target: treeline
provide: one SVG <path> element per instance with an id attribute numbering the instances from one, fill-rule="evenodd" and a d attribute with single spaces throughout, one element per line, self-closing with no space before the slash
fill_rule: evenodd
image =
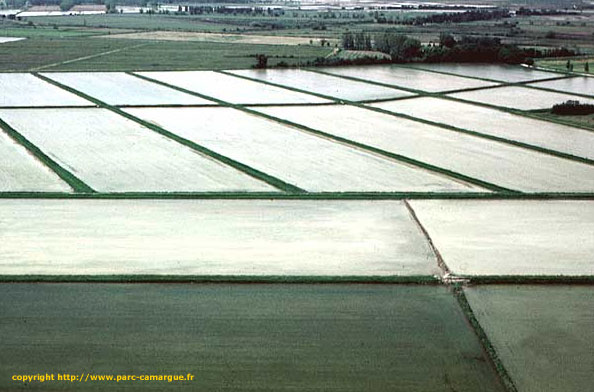
<path id="1" fill-rule="evenodd" d="M 516 12 L 516 16 L 541 16 L 564 15 L 578 15 L 579 13 L 574 11 L 570 11 L 559 9 L 549 9 L 545 8 L 541 9 L 535 9 L 520 7 Z"/>
<path id="2" fill-rule="evenodd" d="M 532 58 L 576 56 L 576 52 L 565 48 L 557 49 L 547 49 L 543 50 L 531 48 L 525 49 L 514 45 L 502 43 L 499 38 L 483 37 L 474 37 L 464 36 L 458 39 L 452 35 L 444 32 L 440 36 L 439 43 L 426 46 L 422 46 L 419 40 L 394 32 L 387 32 L 375 34 L 361 32 L 355 33 L 347 32 L 342 35 L 342 48 L 349 50 L 377 51 L 388 54 L 392 57 L 392 62 L 477 62 L 517 64 L 524 63 L 531 63 Z"/>
<path id="3" fill-rule="evenodd" d="M 269 16 L 279 16 L 285 14 L 284 10 L 280 9 L 257 7 L 238 7 L 216 6 L 184 6 L 180 11 L 186 12 L 191 15 L 212 14 L 231 14 Z"/>
<path id="4" fill-rule="evenodd" d="M 432 14 L 410 18 L 400 19 L 391 19 L 382 14 L 377 14 L 375 18 L 377 23 L 386 24 L 413 25 L 435 24 L 448 23 L 459 23 L 477 21 L 482 21 L 506 18 L 510 18 L 510 11 L 507 9 L 495 9 L 491 10 L 469 10 L 464 12 L 452 13 L 440 13 Z"/>
<path id="5" fill-rule="evenodd" d="M 417 57 L 421 54 L 422 48 L 420 41 L 402 34 L 391 32 L 386 32 L 373 34 L 361 32 L 354 33 L 350 32 L 345 32 L 342 37 L 342 48 L 349 50 L 357 50 L 376 51 L 388 54 L 395 60 L 399 59 L 403 61 L 407 59 L 413 59 Z"/>
<path id="6" fill-rule="evenodd" d="M 551 110 L 552 114 L 563 115 L 585 115 L 594 114 L 594 105 L 590 104 L 582 104 L 576 100 L 569 100 L 561 104 L 554 105 Z"/>

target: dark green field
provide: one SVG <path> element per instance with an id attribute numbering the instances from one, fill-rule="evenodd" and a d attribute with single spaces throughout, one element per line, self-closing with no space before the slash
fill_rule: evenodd
<path id="1" fill-rule="evenodd" d="M 114 39 L 84 38 L 53 39 L 43 37 L 2 44 L 0 48 L 0 71 L 22 71 L 35 70 L 40 67 L 45 70 L 95 70 L 99 71 L 122 70 L 158 70 L 251 68 L 256 63 L 255 55 L 261 53 L 269 56 L 269 64 L 273 65 L 281 61 L 291 64 L 308 61 L 328 55 L 331 49 L 313 46 L 258 45 L 226 43 L 146 41 Z M 94 56 L 86 60 L 86 56 Z M 110 52 L 121 49 L 117 52 Z"/>
<path id="2" fill-rule="evenodd" d="M 103 284 L 1 284 L 0 292 L 2 296 L 0 330 L 3 338 L 0 344 L 0 390 L 19 390 L 19 383 L 11 380 L 13 374 L 57 373 L 86 374 L 194 374 L 196 379 L 187 383 L 191 390 L 226 391 L 411 391 L 503 391 L 497 376 L 451 292 L 444 286 L 358 285 Z M 30 383 L 24 390 L 103 390 L 117 386 L 106 382 L 55 383 Z M 175 390 L 179 383 L 154 382 L 122 382 L 116 387 L 127 390 Z"/>
<path id="3" fill-rule="evenodd" d="M 594 346 L 594 311 L 592 307 L 594 299 L 594 291 L 592 286 L 523 286 L 504 285 L 471 287 L 465 290 L 470 304 L 514 381 L 519 391 L 546 391 L 557 392 L 590 390 L 592 385 L 594 364 L 593 350 Z"/>

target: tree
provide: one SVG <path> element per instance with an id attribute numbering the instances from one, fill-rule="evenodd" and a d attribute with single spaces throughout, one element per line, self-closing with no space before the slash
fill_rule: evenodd
<path id="1" fill-rule="evenodd" d="M 377 36 L 376 37 L 376 49 L 379 51 L 390 55 L 394 61 L 409 61 L 420 56 L 421 52 L 421 43 L 417 40 L 404 35 L 391 32 L 386 32 Z"/>
<path id="2" fill-rule="evenodd" d="M 570 60 L 567 60 L 566 65 L 566 69 L 569 70 L 571 69 L 571 64 Z"/>
<path id="3" fill-rule="evenodd" d="M 589 73 L 589 66 L 588 62 L 585 62 L 584 67 L 584 71 L 587 73 Z"/>
<path id="4" fill-rule="evenodd" d="M 354 49 L 354 41 L 353 34 L 350 32 L 344 32 L 342 38 L 342 47 L 347 50 L 352 49 Z"/>
<path id="5" fill-rule="evenodd" d="M 62 0 L 60 4 L 60 9 L 63 11 L 67 11 L 73 7 L 74 5 L 74 0 Z"/>
<path id="6" fill-rule="evenodd" d="M 440 34 L 439 41 L 439 45 L 443 47 L 450 48 L 454 47 L 456 44 L 456 40 L 451 34 L 443 32 L 441 33 Z"/>
<path id="7" fill-rule="evenodd" d="M 268 56 L 264 54 L 256 54 L 257 63 L 255 66 L 255 68 L 262 69 L 267 67 Z"/>

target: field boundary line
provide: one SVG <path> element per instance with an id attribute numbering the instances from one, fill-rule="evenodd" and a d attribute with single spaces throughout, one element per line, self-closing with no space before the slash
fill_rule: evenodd
<path id="1" fill-rule="evenodd" d="M 400 284 L 423 285 L 437 285 L 441 284 L 437 277 L 429 275 L 371 275 L 367 276 L 361 275 L 326 276 L 320 275 L 218 275 L 155 275 L 133 274 L 118 274 L 86 275 L 0 275 L 0 283 L 86 283 L 91 282 L 106 283 L 227 283 L 258 284 L 262 283 L 271 284 L 341 284 L 347 283 L 364 284 Z"/>
<path id="2" fill-rule="evenodd" d="M 0 199 L 97 199 L 114 200 L 123 199 L 140 200 L 144 199 L 155 200 L 163 199 L 170 200 L 338 200 L 428 200 L 524 200 L 528 201 L 551 200 L 579 200 L 594 201 L 594 193 L 523 193 L 469 192 L 319 192 L 297 193 L 269 192 L 115 192 L 76 193 L 56 192 L 0 192 Z"/>
<path id="3" fill-rule="evenodd" d="M 346 100 L 341 100 L 338 98 L 321 94 L 309 92 L 312 95 L 322 98 L 334 100 L 337 103 L 343 103 L 365 109 L 421 123 L 428 125 L 485 139 L 518 147 L 561 158 L 578 161 L 587 164 L 594 165 L 594 160 L 535 145 L 497 136 L 469 130 L 435 121 L 429 120 L 399 112 L 368 106 L 354 101 Z M 292 87 L 239 75 L 222 71 L 217 72 L 238 77 L 244 79 L 283 88 L 302 93 L 308 93 L 304 90 Z"/>
<path id="4" fill-rule="evenodd" d="M 427 230 L 422 223 L 418 217 L 414 209 L 407 199 L 403 199 L 403 203 L 408 211 L 411 218 L 415 224 L 420 230 L 436 258 L 437 264 L 441 272 L 441 277 L 442 281 L 446 282 L 446 278 L 451 275 L 451 271 L 445 262 L 440 252 L 436 246 Z"/>
<path id="5" fill-rule="evenodd" d="M 51 106 L 0 106 L 0 110 L 25 110 L 48 109 L 70 109 L 89 108 L 93 108 L 97 106 L 93 104 L 87 105 L 67 105 L 59 106 L 61 105 Z"/>
<path id="6" fill-rule="evenodd" d="M 453 293 L 464 316 L 478 338 L 483 349 L 486 353 L 492 364 L 505 390 L 509 392 L 518 392 L 517 388 L 493 345 L 485 331 L 478 320 L 464 292 L 464 288 L 458 285 L 453 287 Z"/>
<path id="7" fill-rule="evenodd" d="M 182 145 L 220 162 L 250 176 L 266 183 L 278 189 L 286 192 L 301 193 L 306 191 L 294 185 L 285 182 L 277 178 L 255 169 L 200 145 L 182 137 L 154 124 L 141 119 L 118 108 L 90 96 L 84 93 L 46 77 L 37 73 L 32 74 L 45 81 L 97 104 L 101 108 L 109 110 L 167 138 L 175 141 Z"/>
<path id="8" fill-rule="evenodd" d="M 111 50 L 81 57 L 67 60 L 60 62 L 50 64 L 46 64 L 41 66 L 31 68 L 27 71 L 32 72 L 44 70 L 48 68 L 53 68 L 58 66 L 72 63 L 91 59 L 108 55 L 129 49 L 136 48 L 142 46 L 148 45 L 148 43 L 140 43 L 142 44 L 137 44 L 121 48 Z"/>
<path id="9" fill-rule="evenodd" d="M 460 102 L 489 108 L 517 115 L 559 124 L 590 131 L 594 131 L 594 127 L 589 127 L 585 125 L 568 122 L 554 120 L 546 118 L 533 116 L 530 112 L 506 107 L 489 104 L 481 102 L 468 100 L 447 95 L 448 94 L 452 94 L 452 92 L 442 93 L 433 93 L 401 87 L 384 83 L 376 82 L 354 77 L 342 75 L 335 75 L 327 72 L 311 69 L 307 69 L 310 71 L 332 76 L 337 76 L 349 80 L 360 81 L 381 86 L 394 88 L 416 93 L 418 96 L 408 97 L 409 98 L 418 98 L 423 96 L 447 99 Z M 508 87 L 511 85 L 496 85 L 482 89 L 492 89 L 497 88 Z"/>
<path id="10" fill-rule="evenodd" d="M 125 104 L 113 105 L 114 107 L 121 108 L 161 108 L 159 107 L 168 108 L 213 108 L 222 107 L 221 105 L 214 103 L 212 104 L 159 104 L 145 105 Z M 338 104 L 334 102 L 322 102 L 320 103 L 290 103 L 268 104 L 251 104 L 245 105 L 251 107 L 277 107 L 320 106 L 333 106 Z"/>
<path id="11" fill-rule="evenodd" d="M 273 121 L 278 123 L 287 125 L 293 128 L 327 139 L 331 139 L 335 141 L 346 145 L 375 153 L 394 160 L 407 163 L 420 168 L 475 185 L 494 191 L 513 193 L 521 193 L 521 192 L 502 187 L 471 177 L 436 166 L 432 165 L 398 154 L 393 153 L 347 139 L 293 122 L 263 113 L 245 106 L 226 102 L 209 96 L 153 79 L 141 75 L 131 74 L 140 78 L 189 94 L 217 102 L 222 106 L 224 106 L 235 109 Z"/>
<path id="12" fill-rule="evenodd" d="M 10 125 L 0 118 L 0 128 L 17 143 L 22 146 L 38 160 L 56 174 L 62 180 L 68 184 L 75 192 L 88 193 L 95 193 L 96 191 L 86 184 L 72 173 L 60 165 L 46 154 L 38 147 Z"/>
<path id="13" fill-rule="evenodd" d="M 472 285 L 480 285 L 484 284 L 489 285 L 515 285 L 520 284 L 535 285 L 548 285 L 552 284 L 567 285 L 594 285 L 594 275 L 458 275 L 468 281 Z"/>

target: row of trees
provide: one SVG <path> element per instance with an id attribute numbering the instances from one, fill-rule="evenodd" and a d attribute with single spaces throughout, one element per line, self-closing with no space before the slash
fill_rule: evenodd
<path id="1" fill-rule="evenodd" d="M 594 114 L 594 105 L 588 104 L 582 104 L 576 100 L 570 100 L 560 104 L 554 105 L 551 111 L 553 114 L 564 115 L 585 115 Z"/>
<path id="2" fill-rule="evenodd" d="M 415 25 L 450 23 L 460 23 L 478 21 L 494 20 L 510 17 L 510 11 L 507 9 L 491 9 L 489 10 L 470 10 L 463 12 L 451 13 L 453 12 L 429 14 L 425 16 L 420 16 L 409 18 L 389 18 L 384 14 L 376 15 L 375 19 L 377 23 L 384 24 Z"/>
<path id="3" fill-rule="evenodd" d="M 438 44 L 431 44 L 427 46 L 422 46 L 419 40 L 394 32 L 387 32 L 374 34 L 361 32 L 345 32 L 342 37 L 342 48 L 349 50 L 371 50 L 389 54 L 394 62 L 409 62 L 413 61 L 434 62 L 481 62 L 517 64 L 527 62 L 533 58 L 575 56 L 575 52 L 568 49 L 552 49 L 544 50 L 520 48 L 510 44 L 503 44 L 499 38 L 483 37 L 474 37 L 464 36 L 458 39 L 447 33 L 441 33 Z"/>

